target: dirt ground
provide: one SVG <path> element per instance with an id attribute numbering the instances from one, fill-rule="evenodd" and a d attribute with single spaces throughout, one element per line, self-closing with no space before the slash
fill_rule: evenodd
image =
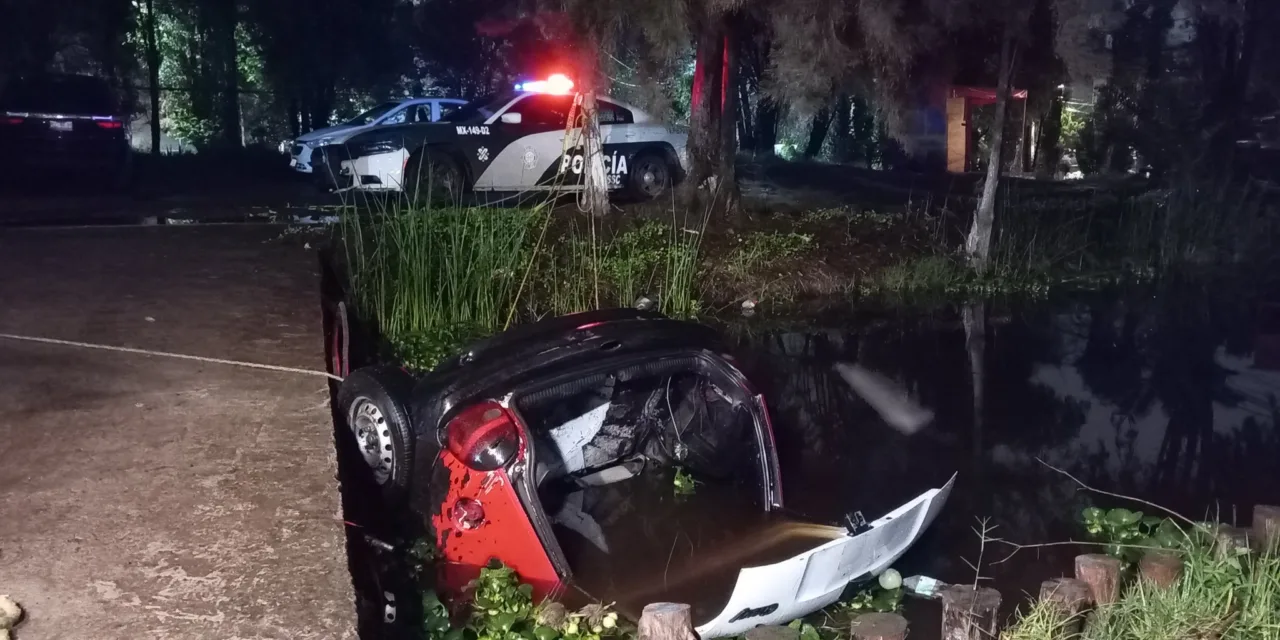
<path id="1" fill-rule="evenodd" d="M 21 603 L 29 614 L 14 636 L 19 640 L 98 638 L 353 638 L 354 611 L 345 557 L 326 382 L 320 377 L 0 339 L 0 589 Z M 0 231 L 0 331 L 314 369 L 323 368 L 315 258 L 296 244 L 274 242 L 281 229 L 258 225 Z"/>

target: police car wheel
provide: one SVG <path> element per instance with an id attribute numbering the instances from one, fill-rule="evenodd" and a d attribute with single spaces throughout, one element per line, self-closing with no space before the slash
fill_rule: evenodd
<path id="1" fill-rule="evenodd" d="M 450 158 L 436 152 L 424 151 L 416 154 L 411 158 L 406 171 L 406 192 L 413 201 L 424 204 L 456 204 L 461 198 L 463 189 L 461 172 Z"/>
<path id="2" fill-rule="evenodd" d="M 636 197 L 647 199 L 654 199 L 665 194 L 671 185 L 671 172 L 667 160 L 658 153 L 643 153 L 636 158 L 630 169 L 630 189 Z"/>

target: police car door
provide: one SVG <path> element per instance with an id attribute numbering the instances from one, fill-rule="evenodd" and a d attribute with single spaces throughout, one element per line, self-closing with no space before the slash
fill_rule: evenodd
<path id="1" fill-rule="evenodd" d="M 574 95 L 528 94 L 515 101 L 503 111 L 493 117 L 482 127 L 470 127 L 477 130 L 459 138 L 459 142 L 478 176 L 473 187 L 477 190 L 519 191 L 551 187 L 543 177 L 549 174 L 553 175 L 564 144 L 566 123 L 574 101 Z"/>

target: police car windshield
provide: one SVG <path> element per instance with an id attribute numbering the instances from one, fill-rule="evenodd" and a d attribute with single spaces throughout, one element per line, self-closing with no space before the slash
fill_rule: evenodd
<path id="1" fill-rule="evenodd" d="M 514 94 L 505 93 L 484 96 L 471 101 L 453 111 L 441 118 L 443 122 L 459 123 L 477 120 L 486 120 L 513 98 Z"/>
<path id="2" fill-rule="evenodd" d="M 383 103 L 347 121 L 345 124 L 351 126 L 362 126 L 371 124 L 401 104 L 399 101 Z"/>

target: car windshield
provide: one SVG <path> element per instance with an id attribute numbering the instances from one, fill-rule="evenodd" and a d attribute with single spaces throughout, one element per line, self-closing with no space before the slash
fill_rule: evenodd
<path id="1" fill-rule="evenodd" d="M 42 112 L 72 115 L 115 115 L 117 108 L 110 89 L 105 81 L 89 76 L 59 75 L 14 80 L 5 88 L 0 98 L 0 107 L 7 111 Z"/>
<path id="2" fill-rule="evenodd" d="M 343 123 L 349 126 L 362 126 L 372 124 L 402 103 L 398 101 L 383 103 Z"/>
<path id="3" fill-rule="evenodd" d="M 496 111 L 501 108 L 512 99 L 515 95 L 508 93 L 483 96 L 469 102 L 442 117 L 440 121 L 456 123 L 487 119 L 493 116 Z"/>

